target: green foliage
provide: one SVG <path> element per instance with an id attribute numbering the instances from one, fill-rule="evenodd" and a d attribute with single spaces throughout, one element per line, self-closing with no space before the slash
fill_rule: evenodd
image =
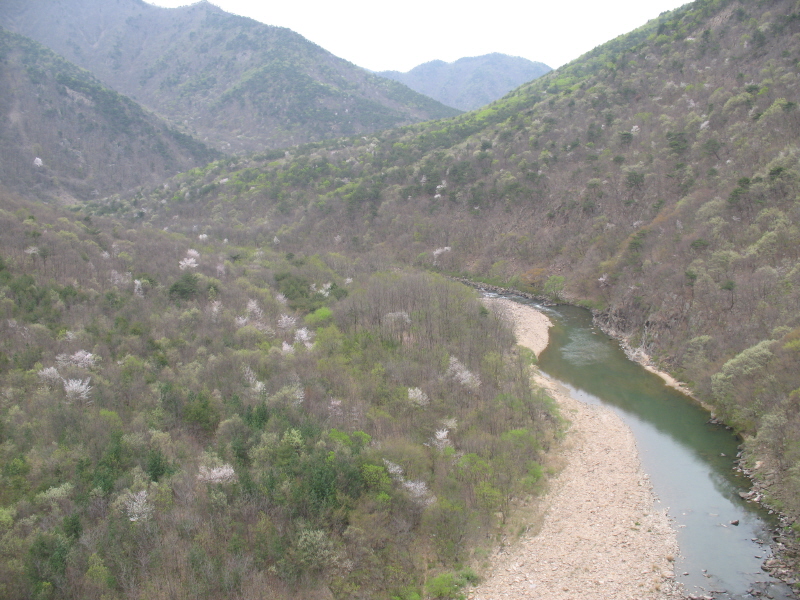
<path id="1" fill-rule="evenodd" d="M 0 294 L 3 409 L 1 505 L 12 511 L 2 522 L 36 518 L 43 534 L 70 544 L 78 523 L 88 545 L 71 545 L 67 570 L 41 571 L 17 597 L 30 597 L 34 585 L 83 589 L 90 563 L 98 581 L 121 594 L 122 581 L 145 581 L 155 590 L 169 580 L 179 596 L 233 597 L 255 581 L 303 587 L 316 579 L 340 596 L 415 597 L 425 579 L 416 556 L 428 556 L 435 573 L 450 571 L 468 557 L 472 542 L 507 516 L 515 496 L 538 491 L 555 422 L 546 401 L 527 381 L 529 357 L 515 353 L 512 333 L 466 289 L 442 278 L 404 269 L 415 261 L 444 271 L 501 285 L 525 281 L 557 300 L 564 296 L 569 274 L 569 297 L 643 336 L 647 350 L 677 370 L 720 415 L 750 437 L 746 452 L 774 459 L 776 478 L 790 506 L 798 461 L 797 332 L 791 328 L 798 303 L 797 222 L 800 170 L 795 137 L 797 110 L 789 102 L 793 72 L 782 53 L 794 33 L 769 30 L 763 46 L 744 51 L 740 40 L 757 26 L 732 14 L 723 36 L 710 24 L 725 4 L 702 1 L 667 14 L 477 112 L 443 121 L 221 161 L 126 195 L 83 203 L 70 212 L 6 197 L 0 215 Z M 251 96 L 230 99 L 226 112 L 272 110 L 270 75 L 288 85 L 291 69 L 276 65 L 250 73 Z M 331 116 L 319 107 L 337 94 L 303 78 L 295 87 L 309 100 L 292 116 L 294 124 Z M 258 47 L 259 37 L 223 20 L 213 21 L 223 52 Z M 67 404 L 60 377 L 92 382 L 90 402 Z M 145 491 L 153 520 L 130 521 L 128 505 Z M 196 272 L 176 274 L 175 266 L 190 246 L 202 254 Z M 795 9 L 781 0 L 756 24 L 783 23 Z M 55 518 L 34 500 L 51 487 L 63 493 Z M 80 367 L 69 359 L 79 349 L 99 356 L 96 365 Z M 28 564 L 31 539 L 10 551 L 17 566 Z M 218 85 L 192 75 L 186 88 L 202 94 Z M 161 80 L 177 88 L 183 80 L 177 60 Z M 156 550 L 168 543 L 190 566 Z M 434 593 L 454 594 L 455 575 Z M 337 555 L 353 561 L 352 569 L 337 568 Z M 46 82 L 46 68 L 24 79 Z"/>
<path id="2" fill-rule="evenodd" d="M 430 579 L 426 584 L 426 591 L 431 598 L 444 599 L 462 599 L 466 596 L 460 591 L 466 584 L 473 585 L 477 584 L 479 580 L 473 570 L 468 568 L 456 573 L 443 573 Z"/>
<path id="3" fill-rule="evenodd" d="M 641 188 L 645 182 L 645 174 L 634 171 L 631 171 L 626 174 L 625 184 L 628 188 L 633 190 Z"/>
<path id="4" fill-rule="evenodd" d="M 62 528 L 65 536 L 70 540 L 77 541 L 80 537 L 83 531 L 83 528 L 81 523 L 80 516 L 76 513 L 74 513 L 65 517 L 62 524 Z"/>
<path id="5" fill-rule="evenodd" d="M 756 407 L 749 402 L 737 402 L 737 398 L 741 398 L 742 386 L 748 381 L 748 387 L 758 384 L 758 379 L 764 376 L 764 368 L 773 357 L 773 341 L 765 340 L 743 351 L 723 365 L 722 370 L 711 378 L 714 397 L 719 406 L 725 411 L 727 418 L 736 423 L 739 427 L 747 429 L 754 427 L 753 417 Z"/>
<path id="6" fill-rule="evenodd" d="M 37 593 L 49 595 L 57 590 L 63 590 L 64 584 L 64 579 L 70 547 L 66 539 L 60 536 L 40 533 L 35 538 L 29 550 L 26 565 L 26 571 Z"/>
<path id="7" fill-rule="evenodd" d="M 669 149 L 675 154 L 680 156 L 688 150 L 689 146 L 689 142 L 685 132 L 667 132 L 666 135 Z"/>
<path id="8" fill-rule="evenodd" d="M 212 404 L 208 395 L 202 392 L 198 393 L 190 392 L 189 397 L 183 408 L 183 417 L 186 422 L 209 435 L 215 431 L 220 419 L 220 414 L 216 407 Z M 156 474 L 159 469 L 165 469 L 159 474 L 163 475 L 166 471 L 166 467 L 159 464 L 154 466 Z M 150 474 L 150 463 L 148 460 L 148 471 Z"/>
<path id="9" fill-rule="evenodd" d="M 326 323 L 333 317 L 333 312 L 327 307 L 320 307 L 320 308 L 309 314 L 305 317 L 305 321 L 308 325 L 315 326 L 321 325 Z"/>
<path id="10" fill-rule="evenodd" d="M 628 248 L 630 252 L 635 253 L 639 252 L 643 248 L 645 239 L 647 235 L 648 231 L 646 230 L 641 230 L 634 234 L 631 238 L 628 244 Z"/>
<path id="11" fill-rule="evenodd" d="M 391 487 L 391 481 L 385 467 L 377 465 L 363 464 L 360 468 L 362 478 L 367 488 L 377 493 L 388 492 Z"/>
<path id="12" fill-rule="evenodd" d="M 151 448 L 147 455 L 145 466 L 145 471 L 152 481 L 156 482 L 164 476 L 170 474 L 173 470 L 167 458 L 159 448 Z"/>
<path id="13" fill-rule="evenodd" d="M 465 597 L 459 591 L 461 587 L 455 574 L 451 573 L 445 573 L 431 579 L 426 585 L 426 589 L 431 598 L 452 599 L 456 599 Z"/>
<path id="14" fill-rule="evenodd" d="M 565 284 L 565 277 L 553 275 L 549 277 L 545 283 L 543 290 L 544 294 L 554 300 L 560 299 L 561 292 L 563 291 Z"/>
<path id="15" fill-rule="evenodd" d="M 306 279 L 290 272 L 283 272 L 275 274 L 275 281 L 281 293 L 290 301 L 293 308 L 307 307 L 311 299 L 310 284 Z"/>
<path id="16" fill-rule="evenodd" d="M 199 292 L 199 277 L 194 273 L 190 272 L 186 272 L 170 286 L 169 291 L 170 296 L 177 299 L 186 300 L 193 299 Z"/>

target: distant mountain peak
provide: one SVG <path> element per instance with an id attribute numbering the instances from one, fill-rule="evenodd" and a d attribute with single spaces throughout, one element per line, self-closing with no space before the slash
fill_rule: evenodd
<path id="1" fill-rule="evenodd" d="M 258 151 L 342 136 L 372 133 L 388 128 L 457 115 L 458 111 L 393 81 L 381 79 L 327 51 L 293 31 L 232 14 L 206 1 L 177 8 L 160 8 L 138 0 L 40 0 L 35 3 L 7 0 L 0 2 L 0 24 L 10 30 L 31 37 L 94 74 L 102 83 L 132 98 L 174 123 L 180 130 L 226 152 Z"/>
<path id="2" fill-rule="evenodd" d="M 495 52 L 475 57 L 463 57 L 449 63 L 439 59 L 432 60 L 419 65 L 408 72 L 388 71 L 379 72 L 378 75 L 399 81 L 417 92 L 424 94 L 446 105 L 463 110 L 474 110 L 502 97 L 512 90 L 551 71 L 550 67 L 540 62 L 534 62 L 524 58 Z"/>

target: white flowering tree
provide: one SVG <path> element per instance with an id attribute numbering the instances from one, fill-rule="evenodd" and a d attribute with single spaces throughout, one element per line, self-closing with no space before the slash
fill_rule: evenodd
<path id="1" fill-rule="evenodd" d="M 89 386 L 91 377 L 84 380 L 78 379 L 67 379 L 63 380 L 63 385 L 66 396 L 67 402 L 71 403 L 78 401 L 85 403 L 90 403 L 90 398 L 92 386 Z"/>
<path id="2" fill-rule="evenodd" d="M 473 373 L 462 363 L 455 357 L 451 356 L 449 360 L 449 366 L 446 375 L 468 389 L 474 391 L 480 387 L 481 382 L 479 376 Z"/>
<path id="3" fill-rule="evenodd" d="M 295 326 L 297 319 L 296 317 L 286 314 L 282 314 L 278 320 L 278 328 L 286 330 L 291 329 Z"/>
<path id="4" fill-rule="evenodd" d="M 418 406 L 427 406 L 430 401 L 428 395 L 424 391 L 417 387 L 408 388 L 408 397 L 410 401 L 414 404 Z"/>
<path id="5" fill-rule="evenodd" d="M 86 369 L 90 369 L 96 365 L 101 358 L 94 354 L 84 350 L 77 350 L 74 354 L 70 355 L 63 353 L 56 356 L 56 364 L 60 367 L 70 366 L 70 365 Z"/>
<path id="6" fill-rule="evenodd" d="M 132 522 L 146 522 L 152 517 L 153 507 L 148 498 L 148 493 L 145 489 L 136 493 L 130 492 L 124 502 L 124 509 L 128 518 Z"/>
<path id="7" fill-rule="evenodd" d="M 311 349 L 313 346 L 314 333 L 307 328 L 303 327 L 295 331 L 294 339 L 295 343 L 300 343 L 304 345 L 307 349 Z"/>
<path id="8" fill-rule="evenodd" d="M 200 482 L 211 484 L 223 484 L 235 482 L 237 480 L 237 476 L 232 465 L 226 463 L 219 466 L 213 467 L 200 466 L 197 478 Z"/>
<path id="9" fill-rule="evenodd" d="M 197 268 L 199 265 L 194 257 L 186 257 L 179 261 L 179 266 L 180 270 L 193 269 Z"/>
<path id="10" fill-rule="evenodd" d="M 37 374 L 44 385 L 48 388 L 52 389 L 58 386 L 63 385 L 61 376 L 55 367 L 48 367 L 40 370 Z"/>

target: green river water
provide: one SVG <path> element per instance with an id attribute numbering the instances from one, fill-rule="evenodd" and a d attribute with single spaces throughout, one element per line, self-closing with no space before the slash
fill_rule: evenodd
<path id="1" fill-rule="evenodd" d="M 750 482 L 733 470 L 739 441 L 728 429 L 708 423 L 710 414 L 689 398 L 664 384 L 660 378 L 627 358 L 618 343 L 593 326 L 590 312 L 583 309 L 566 306 L 551 308 L 536 305 L 554 321 L 548 347 L 539 358 L 540 371 L 566 386 L 574 397 L 584 402 L 607 405 L 618 413 L 635 434 L 643 468 L 649 476 L 658 500 L 656 509 L 666 509 L 677 531 L 680 553 L 675 565 L 676 580 L 684 584 L 687 593 L 722 598 L 752 598 L 749 592 L 754 588 L 776 599 L 795 598 L 788 587 L 772 578 L 761 569 L 762 562 L 770 556 L 769 540 L 774 521 L 761 507 L 740 499 L 739 492 L 749 490 Z M 511 298 L 524 303 L 534 304 L 521 298 Z"/>

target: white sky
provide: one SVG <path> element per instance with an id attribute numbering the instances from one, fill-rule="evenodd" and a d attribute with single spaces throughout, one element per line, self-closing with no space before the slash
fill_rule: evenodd
<path id="1" fill-rule="evenodd" d="M 663 12 L 685 4 L 687 0 L 491 0 L 479 3 L 460 0 L 404 0 L 384 3 L 376 0 L 285 0 L 278 2 L 266 0 L 211 0 L 214 4 L 229 12 L 249 17 L 264 23 L 289 28 L 336 55 L 362 67 L 377 71 L 388 70 L 408 71 L 419 64 L 435 59 L 451 62 L 459 58 L 498 52 L 543 62 L 556 69 L 606 41 L 636 28 Z M 191 4 L 188 0 L 146 0 L 160 6 L 173 7 Z"/>

